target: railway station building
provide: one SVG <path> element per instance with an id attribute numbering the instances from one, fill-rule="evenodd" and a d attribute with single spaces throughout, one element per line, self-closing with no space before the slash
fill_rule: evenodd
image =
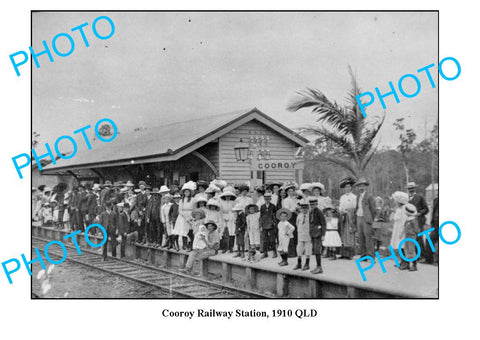
<path id="1" fill-rule="evenodd" d="M 255 185 L 273 181 L 282 182 L 294 180 L 301 184 L 303 175 L 303 160 L 298 157 L 299 149 L 309 141 L 256 108 L 222 114 L 206 115 L 200 118 L 128 131 L 125 126 L 119 126 L 119 133 L 115 139 L 108 143 L 93 141 L 91 150 L 79 151 L 72 159 L 59 159 L 56 164 L 50 164 L 43 169 L 41 176 L 56 176 L 60 182 L 68 178 L 79 182 L 88 181 L 100 184 L 107 180 L 114 181 L 132 181 L 136 183 L 142 180 L 155 187 L 162 185 L 171 185 L 174 181 L 181 185 L 189 180 L 196 181 L 200 179 L 209 180 L 220 178 L 228 183 L 249 182 Z M 237 145 L 248 146 L 248 158 L 241 160 L 236 152 Z"/>

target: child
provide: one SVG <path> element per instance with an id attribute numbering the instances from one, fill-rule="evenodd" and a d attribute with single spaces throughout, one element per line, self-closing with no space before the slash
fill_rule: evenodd
<path id="1" fill-rule="evenodd" d="M 279 239 L 278 251 L 282 259 L 282 260 L 279 264 L 280 266 L 284 266 L 288 265 L 288 249 L 291 237 L 293 239 L 293 232 L 295 229 L 295 227 L 287 221 L 292 217 L 292 213 L 289 209 L 282 208 L 277 211 L 276 216 L 279 221 L 278 226 L 278 241 Z"/>
<path id="2" fill-rule="evenodd" d="M 338 232 L 338 219 L 336 215 L 334 215 L 334 209 L 332 205 L 328 205 L 324 210 L 326 217 L 326 230 L 325 239 L 322 246 L 327 247 L 327 257 L 330 257 L 330 260 L 336 260 L 336 256 L 337 248 L 342 247 L 342 242 L 340 236 Z"/>
<path id="3" fill-rule="evenodd" d="M 172 196 L 168 192 L 163 198 L 164 203 L 163 204 L 161 208 L 161 221 L 163 225 L 163 229 L 164 238 L 162 246 L 169 249 L 172 248 L 172 226 L 169 220 L 169 212 L 172 205 Z"/>
<path id="4" fill-rule="evenodd" d="M 179 251 L 178 236 L 173 232 L 175 224 L 179 214 L 179 203 L 181 198 L 180 194 L 177 193 L 173 195 L 173 201 L 168 214 L 168 218 L 170 225 L 171 231 L 171 243 L 169 249 L 173 248 L 177 251 Z"/>
<path id="5" fill-rule="evenodd" d="M 198 225 L 198 229 L 196 234 L 195 234 L 193 242 L 192 249 L 202 249 L 206 248 L 206 245 L 205 240 L 207 237 L 208 231 L 206 227 L 203 223 L 204 219 L 201 219 L 201 224 Z"/>
<path id="6" fill-rule="evenodd" d="M 300 212 L 297 217 L 296 223 L 298 234 L 298 241 L 296 249 L 297 255 L 297 265 L 292 269 L 296 270 L 301 269 L 304 271 L 310 269 L 309 264 L 312 253 L 312 244 L 310 235 L 309 206 L 308 202 L 302 202 L 299 204 L 300 208 Z M 302 254 L 306 256 L 305 263 L 302 269 Z"/>
<path id="7" fill-rule="evenodd" d="M 250 247 L 249 256 L 249 260 L 254 261 L 256 260 L 255 257 L 256 252 L 260 249 L 260 229 L 259 222 L 260 214 L 257 204 L 251 203 L 246 206 L 246 211 L 248 211 L 248 215 L 246 217 L 247 226 L 247 230 L 248 234 Z"/>
<path id="8" fill-rule="evenodd" d="M 207 214 L 208 210 L 206 206 L 208 200 L 202 196 L 197 197 L 197 195 L 195 199 L 194 197 L 194 208 L 200 209 L 204 211 L 205 215 Z"/>
<path id="9" fill-rule="evenodd" d="M 50 203 L 51 202 L 47 202 L 43 204 L 43 207 L 41 215 L 43 225 L 50 225 L 52 222 L 53 224 L 53 218 L 52 207 Z"/>
<path id="10" fill-rule="evenodd" d="M 199 231 L 201 225 L 202 226 L 204 223 L 205 218 L 205 214 L 203 210 L 196 208 L 198 209 L 193 209 L 192 214 L 193 221 L 192 222 L 192 229 L 194 238 Z"/>
<path id="11" fill-rule="evenodd" d="M 420 230 L 417 217 L 417 208 L 412 204 L 410 203 L 405 205 L 405 212 L 407 216 L 407 219 L 404 225 L 405 238 L 417 239 L 417 234 L 420 233 Z M 404 257 L 410 259 L 417 258 L 416 250 L 416 246 L 411 242 L 405 242 L 403 249 Z M 410 262 L 406 262 L 402 257 L 402 262 L 399 269 L 403 270 L 407 269 L 410 271 L 417 271 L 416 259 L 410 267 Z"/>
<path id="12" fill-rule="evenodd" d="M 383 199 L 380 197 L 376 197 L 375 200 L 376 208 L 375 213 L 374 220 L 372 224 L 373 234 L 374 250 L 378 251 L 380 247 L 381 241 L 381 228 L 385 220 L 384 217 L 384 208 Z"/>
<path id="13" fill-rule="evenodd" d="M 232 257 L 239 257 L 243 259 L 246 256 L 244 255 L 245 249 L 245 233 L 247 226 L 246 217 L 241 204 L 236 204 L 232 209 L 235 219 L 235 234 L 237 249 L 237 253 Z"/>
<path id="14" fill-rule="evenodd" d="M 205 219 L 208 221 L 213 221 L 216 223 L 217 227 L 217 231 L 220 237 L 221 238 L 222 238 L 224 230 L 224 223 L 222 214 L 220 211 L 220 205 L 218 201 L 218 200 L 211 198 L 207 203 L 207 211 Z"/>

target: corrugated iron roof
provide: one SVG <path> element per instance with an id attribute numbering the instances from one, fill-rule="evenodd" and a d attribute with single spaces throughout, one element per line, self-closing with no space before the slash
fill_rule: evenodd
<path id="1" fill-rule="evenodd" d="M 44 168 L 45 173 L 51 173 L 61 169 L 66 170 L 71 167 L 99 164 L 124 160 L 132 160 L 157 156 L 170 156 L 195 143 L 202 140 L 213 133 L 252 113 L 257 113 L 279 127 L 285 130 L 286 134 L 291 134 L 290 138 L 294 136 L 302 141 L 308 141 L 255 108 L 207 116 L 196 119 L 143 129 L 139 131 L 124 133 L 122 130 L 112 142 L 104 142 L 97 140 L 91 141 L 92 149 L 88 150 L 81 142 L 75 156 L 70 159 L 59 159 L 56 164 L 50 164 Z"/>

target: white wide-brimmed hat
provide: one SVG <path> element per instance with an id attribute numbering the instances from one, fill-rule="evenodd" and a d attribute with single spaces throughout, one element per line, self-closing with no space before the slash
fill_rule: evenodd
<path id="1" fill-rule="evenodd" d="M 198 204 L 199 202 L 203 202 L 207 203 L 208 202 L 207 198 L 206 198 L 202 196 L 196 196 L 198 197 L 194 198 L 193 202 L 194 204 Z"/>
<path id="2" fill-rule="evenodd" d="M 187 182 L 182 186 L 181 191 L 188 190 L 192 191 L 192 192 L 196 190 L 196 183 L 192 181 L 189 181 Z"/>
<path id="3" fill-rule="evenodd" d="M 323 191 L 325 190 L 325 186 L 321 183 L 319 182 L 315 182 L 310 184 L 309 190 L 313 191 L 314 188 L 318 188 L 322 191 Z"/>
<path id="4" fill-rule="evenodd" d="M 392 199 L 396 202 L 402 204 L 408 204 L 409 200 L 409 197 L 407 193 L 399 191 L 392 193 Z"/>
<path id="5" fill-rule="evenodd" d="M 170 190 L 166 185 L 162 185 L 159 192 L 162 193 L 169 193 L 170 191 Z"/>
<path id="6" fill-rule="evenodd" d="M 218 208 L 220 208 L 219 202 L 215 199 L 211 198 L 212 199 L 209 199 L 207 203 L 207 207 L 210 206 L 214 206 Z"/>
<path id="7" fill-rule="evenodd" d="M 210 184 L 206 190 L 205 192 L 208 193 L 214 194 L 214 193 L 222 191 L 221 190 L 221 189 L 215 185 L 214 184 Z"/>
<path id="8" fill-rule="evenodd" d="M 212 184 L 216 186 L 221 189 L 227 186 L 227 182 L 223 180 L 219 179 L 215 179 L 209 183 Z"/>
<path id="9" fill-rule="evenodd" d="M 231 197 L 235 198 L 237 197 L 235 193 L 233 191 L 225 190 L 224 191 L 220 196 L 220 198 L 225 200 L 226 199 L 228 198 L 226 197 Z"/>
<path id="10" fill-rule="evenodd" d="M 299 189 L 303 191 L 304 190 L 312 190 L 310 189 L 312 184 L 313 183 L 303 183 L 301 184 Z"/>
<path id="11" fill-rule="evenodd" d="M 232 209 L 232 211 L 242 211 L 244 210 L 244 206 L 242 204 L 238 203 L 234 205 Z"/>

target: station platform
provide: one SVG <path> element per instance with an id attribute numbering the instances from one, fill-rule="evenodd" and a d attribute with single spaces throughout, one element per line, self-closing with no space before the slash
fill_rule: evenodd
<path id="1" fill-rule="evenodd" d="M 296 263 L 296 258 L 289 258 L 289 266 L 279 267 L 280 257 L 272 258 L 270 251 L 270 256 L 257 262 L 248 262 L 239 258 L 234 258 L 232 253 L 218 254 L 198 263 L 196 268 L 202 278 L 212 280 L 219 280 L 223 283 L 242 288 L 257 291 L 269 296 L 281 298 L 421 298 L 434 299 L 438 298 L 438 267 L 430 265 L 418 264 L 418 271 L 412 272 L 399 270 L 392 259 L 384 263 L 387 273 L 383 273 L 378 262 L 372 269 L 365 272 L 367 281 L 363 281 L 355 261 L 339 259 L 332 261 L 328 259 L 322 259 L 323 274 L 313 274 L 309 271 L 292 270 Z M 175 271 L 184 267 L 189 252 L 149 247 L 136 244 L 127 244 L 126 251 L 126 259 L 142 261 L 151 265 Z M 61 240 L 70 232 L 32 224 L 32 236 Z M 89 246 L 86 242 L 83 234 L 79 234 L 76 239 L 82 249 L 99 250 Z M 310 260 L 310 270 L 314 269 L 316 265 L 314 256 Z M 98 243 L 100 239 L 96 241 L 90 236 L 91 242 Z"/>

